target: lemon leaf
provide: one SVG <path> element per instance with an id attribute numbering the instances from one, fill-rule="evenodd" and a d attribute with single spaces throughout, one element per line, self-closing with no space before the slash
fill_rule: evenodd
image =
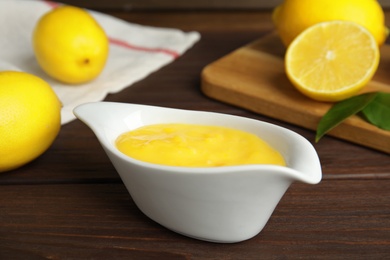
<path id="1" fill-rule="evenodd" d="M 373 100 L 361 111 L 366 120 L 372 124 L 382 129 L 386 130 L 390 130 L 390 93 L 380 92 L 379 92 Z"/>
<path id="2" fill-rule="evenodd" d="M 315 141 L 318 142 L 324 135 L 342 122 L 349 117 L 361 111 L 369 104 L 373 101 L 378 94 L 378 92 L 369 92 L 371 93 L 366 93 L 355 96 L 344 100 L 333 105 L 321 119 L 317 127 Z"/>

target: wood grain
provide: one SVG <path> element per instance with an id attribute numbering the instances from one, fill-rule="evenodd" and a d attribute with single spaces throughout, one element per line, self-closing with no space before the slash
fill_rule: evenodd
<path id="1" fill-rule="evenodd" d="M 215 99 L 245 108 L 249 110 L 314 130 L 316 130 L 318 123 L 323 115 L 328 111 L 332 103 L 318 102 L 304 96 L 295 89 L 285 75 L 284 62 L 284 47 L 275 33 L 271 33 L 227 55 L 207 66 L 202 73 L 202 89 L 205 94 Z M 374 126 L 357 116 L 352 116 L 331 131 L 329 135 L 333 136 L 382 151 L 390 153 L 390 132 Z M 362 92 L 368 92 L 377 91 L 390 92 L 390 77 L 387 72 L 390 61 L 390 46 L 384 45 L 381 49 L 381 63 L 378 69 L 378 73 Z"/>
<path id="2" fill-rule="evenodd" d="M 214 244 L 185 237 L 170 231 L 152 221 L 140 212 L 122 184 L 90 184 L 46 185 L 17 185 L 1 186 L 0 193 L 0 259 L 157 259 L 242 259 L 384 259 L 388 256 L 390 217 L 390 209 L 383 205 L 390 205 L 390 180 L 362 180 L 358 181 L 344 180 L 331 181 L 327 180 L 318 185 L 294 183 L 284 196 L 262 232 L 250 240 L 235 244 Z"/>

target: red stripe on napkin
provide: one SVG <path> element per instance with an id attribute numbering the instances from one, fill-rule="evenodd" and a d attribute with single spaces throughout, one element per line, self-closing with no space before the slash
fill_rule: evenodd
<path id="1" fill-rule="evenodd" d="M 109 38 L 110 43 L 119 46 L 134 50 L 149 52 L 155 52 L 164 53 L 173 56 L 173 58 L 177 58 L 181 55 L 180 54 L 174 51 L 168 49 L 158 48 L 150 48 L 138 46 L 133 45 L 121 40 L 116 39 L 112 38 Z"/>
<path id="2" fill-rule="evenodd" d="M 171 56 L 176 59 L 181 55 L 177 52 L 169 49 L 161 48 L 150 48 L 146 47 L 138 46 L 128 43 L 125 41 L 109 37 L 109 41 L 111 45 L 112 44 L 129 49 L 139 51 L 141 51 L 153 53 L 163 53 Z M 62 4 L 46 0 L 43 0 L 44 4 L 45 3 L 53 9 L 61 5 Z"/>
<path id="3" fill-rule="evenodd" d="M 55 8 L 59 6 L 61 4 L 58 3 L 46 0 L 43 0 L 43 2 L 44 2 L 50 6 L 51 8 Z"/>

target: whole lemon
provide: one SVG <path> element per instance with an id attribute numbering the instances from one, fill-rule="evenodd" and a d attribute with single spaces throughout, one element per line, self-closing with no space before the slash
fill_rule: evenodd
<path id="1" fill-rule="evenodd" d="M 78 84 L 87 82 L 97 77 L 103 69 L 107 60 L 109 49 L 109 41 L 104 31 L 94 18 L 86 11 L 80 8 L 71 6 L 60 6 L 43 15 L 38 21 L 33 32 L 33 44 L 35 55 L 40 66 L 47 74 L 56 79 L 65 83 L 72 84 Z"/>
<path id="2" fill-rule="evenodd" d="M 39 156 L 49 148 L 59 132 L 61 124 L 60 118 L 61 104 L 55 93 L 50 86 L 43 80 L 33 75 L 24 72 L 8 71 L 1 71 L 0 76 L 0 172 L 8 171 L 19 167 L 31 161 Z"/>
<path id="3" fill-rule="evenodd" d="M 333 20 L 343 20 L 355 22 L 361 25 L 370 31 L 376 40 L 378 46 L 382 45 L 386 39 L 388 31 L 385 25 L 383 9 L 376 0 L 285 0 L 282 4 L 276 7 L 273 12 L 273 21 L 283 43 L 287 46 L 291 43 L 294 38 L 307 28 L 317 23 Z"/>

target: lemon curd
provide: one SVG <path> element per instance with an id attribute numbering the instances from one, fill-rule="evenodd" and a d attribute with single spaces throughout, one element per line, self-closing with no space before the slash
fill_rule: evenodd
<path id="1" fill-rule="evenodd" d="M 281 154 L 261 139 L 255 135 L 247 132 L 227 127 L 186 124 L 157 124 L 145 126 L 122 134 L 116 139 L 116 147 L 123 153 L 133 158 L 143 161 L 151 163 L 174 166 L 199 167 L 208 167 L 227 166 L 249 164 L 269 164 L 285 166 L 285 161 Z"/>

